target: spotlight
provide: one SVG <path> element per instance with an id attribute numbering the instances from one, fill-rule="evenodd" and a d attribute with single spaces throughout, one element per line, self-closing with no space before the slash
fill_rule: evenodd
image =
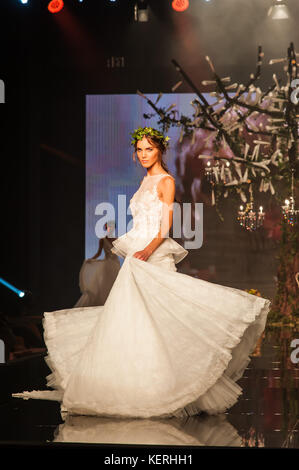
<path id="1" fill-rule="evenodd" d="M 20 3 L 24 5 L 28 4 L 28 1 L 30 0 L 20 0 Z"/>
<path id="2" fill-rule="evenodd" d="M 17 288 L 7 281 L 6 281 L 2 278 L 0 278 L 0 284 L 2 284 L 10 290 L 17 294 L 19 298 L 20 297 L 21 298 L 25 296 L 26 292 L 23 291 Z"/>
<path id="3" fill-rule="evenodd" d="M 172 7 L 175 11 L 180 12 L 185 11 L 189 6 L 189 0 L 173 0 L 172 3 Z"/>
<path id="4" fill-rule="evenodd" d="M 138 0 L 135 5 L 134 8 L 134 17 L 135 21 L 142 22 L 147 22 L 148 20 L 149 15 L 148 8 L 148 4 L 147 0 Z"/>
<path id="5" fill-rule="evenodd" d="M 274 20 L 284 19 L 288 19 L 289 17 L 289 11 L 287 7 L 285 2 L 281 0 L 275 0 L 273 5 L 269 8 L 268 13 L 268 17 Z"/>
<path id="6" fill-rule="evenodd" d="M 51 0 L 48 5 L 48 9 L 50 12 L 54 14 L 57 13 L 63 9 L 64 5 L 64 4 L 63 0 Z"/>

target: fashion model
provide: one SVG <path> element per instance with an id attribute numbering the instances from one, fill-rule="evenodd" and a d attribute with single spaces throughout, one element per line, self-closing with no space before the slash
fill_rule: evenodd
<path id="1" fill-rule="evenodd" d="M 83 307 L 104 305 L 120 269 L 120 264 L 118 256 L 111 252 L 113 238 L 110 236 L 114 230 L 114 221 L 110 221 L 105 224 L 105 229 L 109 235 L 99 239 L 99 246 L 96 254 L 91 258 L 84 260 L 79 273 L 79 283 L 81 294 L 82 294 L 74 306 L 75 307 Z M 103 259 L 97 259 L 101 254 L 103 249 L 105 255 Z"/>
<path id="2" fill-rule="evenodd" d="M 220 285 L 177 272 L 176 264 L 189 253 L 167 234 L 173 222 L 173 205 L 175 193 L 175 180 L 168 172 L 163 157 L 169 139 L 157 130 L 147 127 L 134 130 L 132 142 L 139 161 L 147 172 L 130 203 L 134 224 L 129 231 L 112 242 L 112 252 L 125 258 L 105 304 L 101 306 L 85 307 L 46 312 L 43 320 L 45 341 L 48 351 L 47 361 L 52 371 L 47 384 L 55 390 L 26 392 L 12 396 L 61 400 L 61 410 L 73 414 L 78 414 L 121 417 L 183 417 L 205 412 L 209 414 L 222 413 L 236 403 L 243 390 L 236 382 L 242 375 L 250 360 L 249 355 L 253 350 L 265 327 L 270 301 L 238 289 Z"/>

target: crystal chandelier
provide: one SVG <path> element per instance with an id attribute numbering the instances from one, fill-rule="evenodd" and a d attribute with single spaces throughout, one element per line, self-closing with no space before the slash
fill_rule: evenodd
<path id="1" fill-rule="evenodd" d="M 207 179 L 210 183 L 214 183 L 216 182 L 215 173 L 213 170 L 213 165 L 212 167 L 211 162 L 212 161 L 208 160 L 207 165 L 205 167 L 205 175 Z"/>
<path id="2" fill-rule="evenodd" d="M 219 160 L 218 162 L 217 159 L 214 165 L 212 165 L 210 160 L 209 159 L 205 167 L 205 175 L 207 179 L 210 183 L 218 183 L 220 179 L 225 183 L 229 182 L 229 172 L 230 162 L 226 160 L 225 164 L 219 164 Z M 218 157 L 213 157 L 216 158 Z"/>
<path id="3" fill-rule="evenodd" d="M 265 214 L 262 206 L 259 207 L 259 211 L 257 214 L 254 210 L 254 204 L 251 183 L 249 187 L 250 195 L 250 201 L 245 208 L 241 205 L 239 209 L 237 219 L 239 222 L 240 226 L 251 232 L 256 230 L 263 225 Z"/>
<path id="4" fill-rule="evenodd" d="M 295 208 L 294 187 L 294 169 L 291 169 L 292 174 L 291 177 L 291 195 L 288 200 L 287 198 L 285 201 L 285 205 L 282 206 L 282 211 L 284 219 L 289 225 L 293 226 L 298 222 L 298 218 L 299 210 Z"/>

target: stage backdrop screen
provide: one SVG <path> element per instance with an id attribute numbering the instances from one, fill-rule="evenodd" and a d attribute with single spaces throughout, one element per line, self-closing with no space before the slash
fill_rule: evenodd
<path id="1" fill-rule="evenodd" d="M 198 249 L 189 249 L 189 254 L 178 266 L 178 270 L 202 279 L 241 289 L 259 288 L 264 296 L 273 296 L 275 288 L 277 242 L 274 227 L 279 226 L 274 212 L 265 206 L 266 216 L 264 227 L 255 233 L 247 233 L 240 226 L 237 220 L 237 212 L 242 201 L 232 197 L 222 198 L 221 207 L 212 204 L 211 186 L 205 175 L 206 159 L 199 159 L 199 155 L 212 156 L 216 153 L 211 131 L 200 129 L 196 131 L 193 142 L 190 138 L 186 138 L 180 143 L 180 127 L 171 127 L 166 134 L 170 136 L 170 145 L 164 158 L 171 174 L 176 178 L 176 200 L 184 202 L 201 202 L 203 209 L 203 237 L 202 246 Z M 131 197 L 136 191 L 146 171 L 138 162 L 134 163 L 132 156 L 133 150 L 130 133 L 140 126 L 151 126 L 159 129 L 157 116 L 150 118 L 144 118 L 144 114 L 154 113 L 147 101 L 137 94 L 115 95 L 86 95 L 86 239 L 85 254 L 87 259 L 97 252 L 99 241 L 96 231 L 105 216 L 96 212 L 97 205 L 108 201 L 115 210 L 116 230 L 115 236 L 120 236 L 132 227 L 132 219 L 128 208 Z M 198 97 L 194 94 L 178 94 L 172 93 L 163 94 L 157 105 L 165 109 L 174 104 L 181 115 L 192 117 L 195 110 L 191 102 Z M 123 199 L 127 213 L 125 226 L 118 226 L 118 198 L 120 194 Z M 219 150 L 222 157 L 233 157 L 229 147 L 224 144 Z M 257 206 L 266 204 L 261 193 L 256 191 L 255 202 Z M 155 104 L 159 94 L 147 94 L 148 98 Z M 211 104 L 215 102 L 215 98 L 205 93 L 206 100 Z M 222 211 L 223 221 L 218 216 Z M 182 239 L 178 242 L 184 243 Z"/>

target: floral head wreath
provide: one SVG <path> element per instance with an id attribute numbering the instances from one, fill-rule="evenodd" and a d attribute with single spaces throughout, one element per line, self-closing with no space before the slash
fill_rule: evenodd
<path id="1" fill-rule="evenodd" d="M 167 148 L 168 147 L 170 138 L 168 136 L 164 136 L 163 133 L 151 127 L 138 127 L 140 128 L 134 130 L 134 132 L 129 134 L 132 136 L 131 145 L 135 146 L 137 142 L 137 141 L 141 140 L 145 136 L 151 137 L 155 137 L 161 140 L 162 144 Z"/>

